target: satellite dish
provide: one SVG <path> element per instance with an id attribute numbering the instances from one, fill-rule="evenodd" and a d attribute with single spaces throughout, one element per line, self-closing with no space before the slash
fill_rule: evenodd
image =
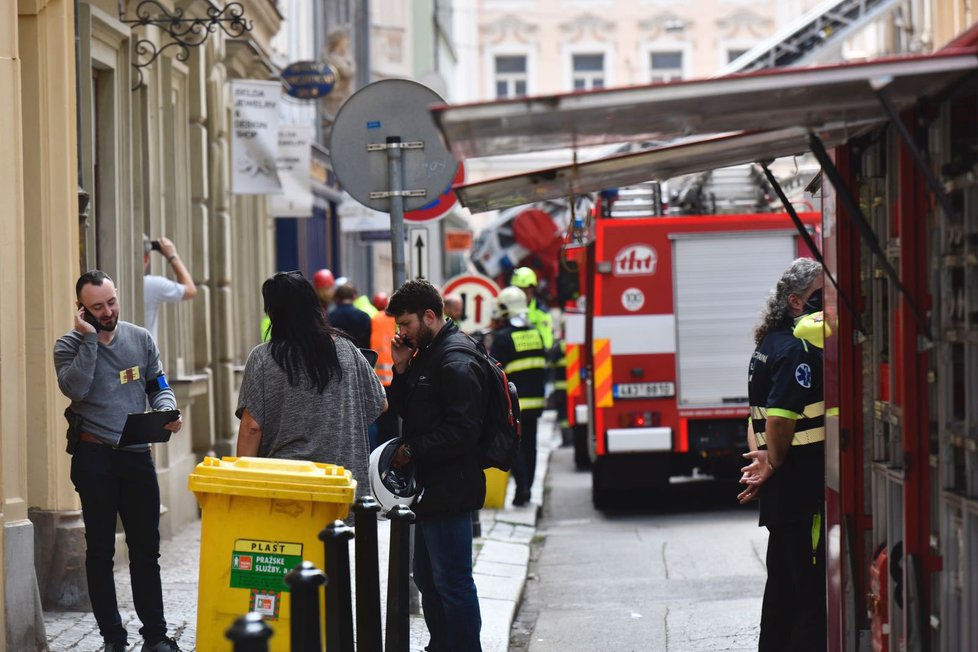
<path id="1" fill-rule="evenodd" d="M 358 90 L 342 105 L 331 128 L 329 144 L 333 169 L 343 189 L 360 203 L 377 211 L 390 212 L 390 196 L 376 196 L 394 190 L 403 190 L 404 210 L 409 211 L 429 205 L 440 196 L 455 176 L 458 164 L 451 152 L 445 147 L 429 110 L 430 105 L 443 103 L 442 98 L 431 89 L 419 83 L 404 79 L 388 79 L 372 83 Z M 403 179 L 399 188 L 396 180 L 390 178 L 387 144 L 389 138 L 399 138 L 401 143 Z"/>

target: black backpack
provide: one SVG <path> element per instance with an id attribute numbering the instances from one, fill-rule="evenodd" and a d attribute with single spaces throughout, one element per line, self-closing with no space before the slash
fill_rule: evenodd
<path id="1" fill-rule="evenodd" d="M 489 355 L 483 344 L 469 338 L 472 346 L 460 343 L 448 345 L 442 352 L 442 356 L 451 351 L 466 351 L 484 362 L 483 366 L 487 371 L 487 385 L 486 390 L 487 402 L 486 411 L 479 443 L 481 468 L 497 468 L 503 471 L 509 471 L 515 463 L 519 447 L 521 434 L 519 400 L 515 384 L 509 381 L 500 363 Z"/>

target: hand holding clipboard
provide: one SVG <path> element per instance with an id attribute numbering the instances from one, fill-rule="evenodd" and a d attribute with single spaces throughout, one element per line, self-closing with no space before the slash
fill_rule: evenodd
<path id="1" fill-rule="evenodd" d="M 150 443 L 168 442 L 171 434 L 179 431 L 182 427 L 182 418 L 179 410 L 162 410 L 139 413 L 132 413 L 128 415 L 118 446 L 120 447 Z"/>

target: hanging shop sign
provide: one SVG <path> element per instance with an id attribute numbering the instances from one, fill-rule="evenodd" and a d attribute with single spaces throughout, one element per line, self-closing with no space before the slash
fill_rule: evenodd
<path id="1" fill-rule="evenodd" d="M 315 99 L 329 94 L 334 88 L 336 81 L 336 70 L 328 63 L 316 61 L 297 61 L 286 67 L 281 74 L 284 89 L 288 95 L 300 99 Z"/>
<path id="2" fill-rule="evenodd" d="M 231 142 L 232 164 L 232 193 L 237 194 L 264 194 L 281 192 L 282 188 L 277 171 L 279 124 L 277 107 L 281 94 L 281 85 L 274 81 L 234 79 L 231 83 L 232 107 L 232 137 Z"/>

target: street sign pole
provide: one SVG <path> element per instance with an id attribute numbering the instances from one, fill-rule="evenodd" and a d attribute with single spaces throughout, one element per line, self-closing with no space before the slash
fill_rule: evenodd
<path id="1" fill-rule="evenodd" d="M 390 204 L 392 273 L 393 289 L 399 288 L 406 281 L 406 271 L 403 246 L 404 238 L 404 218 L 403 175 L 401 141 L 400 136 L 391 136 L 386 138 L 387 144 L 390 196 Z"/>

